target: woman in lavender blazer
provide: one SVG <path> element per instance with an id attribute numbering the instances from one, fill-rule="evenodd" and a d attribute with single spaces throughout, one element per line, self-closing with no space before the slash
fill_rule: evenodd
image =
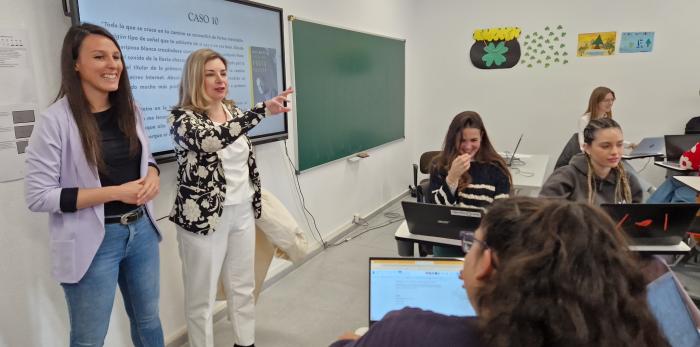
<path id="1" fill-rule="evenodd" d="M 30 211 L 49 213 L 50 248 L 53 276 L 60 282 L 65 294 L 71 326 L 70 346 L 102 346 L 107 332 L 117 284 L 120 288 L 131 324 L 131 335 L 134 346 L 163 346 L 163 336 L 159 315 L 159 234 L 150 203 L 159 191 L 159 172 L 150 152 L 138 109 L 134 103 L 121 51 L 114 37 L 103 28 L 88 23 L 70 28 L 65 37 L 61 55 L 62 84 L 57 101 L 44 112 L 33 133 L 27 150 L 26 201 Z"/>

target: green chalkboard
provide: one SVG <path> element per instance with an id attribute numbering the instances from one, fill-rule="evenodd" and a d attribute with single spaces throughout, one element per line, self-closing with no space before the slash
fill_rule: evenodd
<path id="1" fill-rule="evenodd" d="M 294 84 L 296 92 L 296 114 L 298 170 L 302 171 L 338 159 L 405 137 L 405 41 L 293 19 L 292 25 Z"/>

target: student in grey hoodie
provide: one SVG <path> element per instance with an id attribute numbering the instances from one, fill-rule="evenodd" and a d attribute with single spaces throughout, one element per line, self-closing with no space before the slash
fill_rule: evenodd
<path id="1" fill-rule="evenodd" d="M 638 203 L 642 201 L 643 191 L 636 177 L 626 172 L 620 159 L 623 153 L 623 134 L 620 125 L 610 118 L 602 118 L 589 121 L 583 132 L 584 141 L 583 148 L 584 152 L 576 155 L 572 158 L 568 165 L 561 167 L 553 172 L 541 189 L 540 196 L 547 197 L 560 197 L 573 201 L 583 201 L 598 205 L 604 203 Z"/>

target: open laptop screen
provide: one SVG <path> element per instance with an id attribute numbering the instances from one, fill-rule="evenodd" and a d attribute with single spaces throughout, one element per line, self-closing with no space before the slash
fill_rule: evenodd
<path id="1" fill-rule="evenodd" d="M 666 156 L 667 161 L 678 161 L 684 152 L 690 150 L 700 139 L 700 134 L 686 134 L 684 135 L 665 135 L 664 137 Z"/>
<path id="2" fill-rule="evenodd" d="M 370 258 L 369 292 L 369 320 L 371 324 L 379 320 L 388 312 L 406 307 L 414 307 L 447 315 L 462 316 L 475 316 L 476 314 L 467 297 L 462 280 L 458 279 L 459 272 L 463 267 L 462 259 L 432 258 Z"/>

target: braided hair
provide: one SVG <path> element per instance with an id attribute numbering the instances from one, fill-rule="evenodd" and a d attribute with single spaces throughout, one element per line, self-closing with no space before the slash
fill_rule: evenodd
<path id="1" fill-rule="evenodd" d="M 632 196 L 628 176 L 621 161 L 616 167 L 612 169 L 616 174 L 616 180 L 614 198 L 615 203 L 623 202 L 632 203 Z M 620 125 L 611 118 L 601 118 L 591 120 L 585 128 L 583 132 L 584 142 L 590 146 L 593 142 L 596 134 L 598 130 L 614 128 L 621 129 Z M 588 191 L 588 203 L 595 204 L 596 191 L 595 176 L 591 159 L 588 153 L 585 153 L 588 167 L 587 175 Z"/>

